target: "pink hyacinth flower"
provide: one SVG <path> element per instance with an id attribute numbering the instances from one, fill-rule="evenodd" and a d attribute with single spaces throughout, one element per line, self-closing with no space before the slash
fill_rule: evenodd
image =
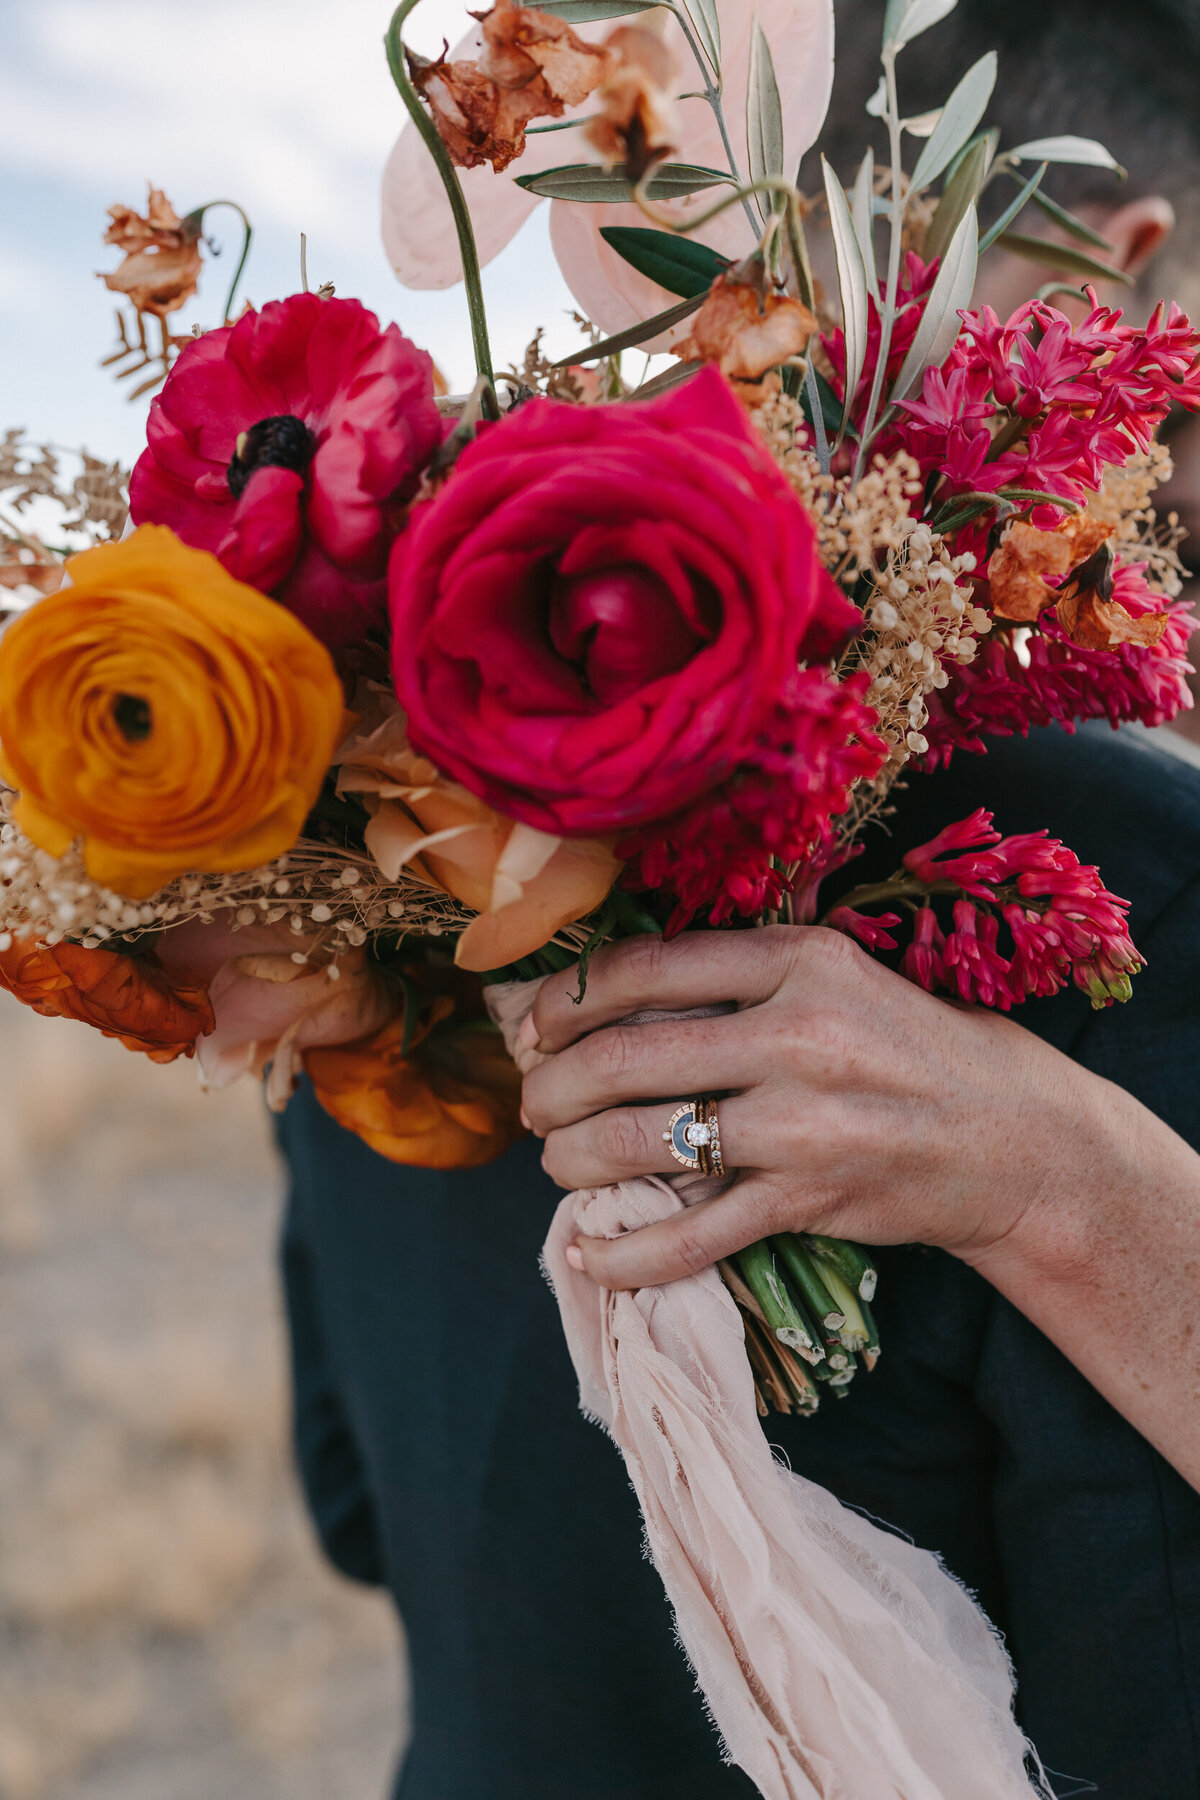
<path id="1" fill-rule="evenodd" d="M 550 213 L 551 242 L 562 272 L 582 312 L 606 333 L 616 333 L 676 303 L 678 298 L 636 272 L 599 235 L 605 226 L 648 226 L 648 222 L 633 204 L 586 204 L 553 200 Z M 385 250 L 401 283 L 416 289 L 445 289 L 462 278 L 458 242 L 438 172 L 415 127 L 406 124 L 384 170 L 381 218 Z M 788 72 L 782 90 L 786 172 L 792 175 L 820 131 L 828 104 L 833 74 L 833 0 L 758 0 L 755 12 L 779 70 Z M 486 264 L 508 244 L 542 200 L 517 185 L 514 177 L 598 158 L 577 132 L 553 132 L 531 136 L 524 154 L 500 175 L 486 165 L 458 172 L 473 220 L 481 262 Z M 724 111 L 742 174 L 748 169 L 745 117 L 751 38 L 744 0 L 717 0 L 724 47 Z M 728 167 L 714 115 L 703 97 L 681 101 L 682 139 L 673 160 L 725 171 Z M 732 207 L 696 236 L 723 254 L 741 258 L 755 243 L 741 207 Z M 681 94 L 696 90 L 699 74 L 677 22 L 666 19 L 665 37 L 678 62 Z M 483 40 L 477 26 L 449 52 L 451 60 L 479 56 Z M 681 217 L 709 208 L 717 194 L 711 189 L 671 208 Z M 579 25 L 579 36 L 601 42 L 612 24 Z M 591 100 L 563 114 L 568 119 L 596 110 Z M 654 346 L 669 344 L 670 333 Z"/>

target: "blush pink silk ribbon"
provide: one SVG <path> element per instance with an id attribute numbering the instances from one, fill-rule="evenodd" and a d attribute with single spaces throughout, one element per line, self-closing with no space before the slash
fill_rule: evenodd
<path id="1" fill-rule="evenodd" d="M 586 1414 L 606 1429 L 620 1449 L 642 1508 L 648 1547 L 675 1613 L 676 1628 L 729 1759 L 743 1769 L 767 1800 L 1026 1800 L 1051 1793 L 1014 1718 L 1012 1669 L 998 1634 L 970 1596 L 933 1555 L 876 1526 L 776 1460 L 759 1422 L 739 1311 L 716 1271 L 635 1293 L 602 1290 L 567 1264 L 564 1249 L 579 1235 L 613 1237 L 668 1217 L 721 1184 L 683 1175 L 674 1181 L 651 1177 L 567 1195 L 556 1211 L 544 1249 L 544 1268 L 558 1300 Z M 515 1040 L 539 984 L 530 982 L 490 988 L 488 1002 L 518 1063 L 526 1070 L 539 1059 Z"/>

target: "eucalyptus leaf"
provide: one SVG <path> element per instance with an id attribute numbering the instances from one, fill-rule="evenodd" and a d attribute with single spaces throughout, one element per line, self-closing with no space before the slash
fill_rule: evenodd
<path id="1" fill-rule="evenodd" d="M 870 292 L 878 295 L 878 278 L 875 254 L 873 225 L 874 217 L 874 159 L 872 151 L 868 149 L 858 171 L 852 195 L 852 213 L 855 231 L 866 272 Z"/>
<path id="2" fill-rule="evenodd" d="M 1030 200 L 1036 199 L 1038 188 L 1049 167 L 1043 162 L 1020 190 L 1016 197 L 994 222 L 980 241 L 979 252 L 981 256 L 1008 228 Z"/>
<path id="3" fill-rule="evenodd" d="M 1106 263 L 1082 250 L 1047 239 L 1006 230 L 995 240 L 1003 247 L 1026 259 L 1055 270 L 1079 274 L 1096 279 L 1116 281 L 1128 286 L 1134 286 L 1134 277 L 1122 269 Z"/>
<path id="4" fill-rule="evenodd" d="M 955 7 L 957 0 L 904 0 L 896 4 L 889 0 L 884 27 L 884 53 L 896 53 L 906 44 L 947 16 Z"/>
<path id="5" fill-rule="evenodd" d="M 911 179 L 911 188 L 919 190 L 935 180 L 950 164 L 971 138 L 983 115 L 995 85 L 997 66 L 996 52 L 990 51 L 974 64 L 955 87 L 921 153 Z"/>
<path id="6" fill-rule="evenodd" d="M 539 196 L 594 204 L 628 202 L 634 189 L 623 175 L 594 164 L 572 164 L 516 178 L 516 184 Z M 729 173 L 688 164 L 664 164 L 654 174 L 645 191 L 652 200 L 678 198 L 732 181 Z"/>
<path id="7" fill-rule="evenodd" d="M 703 243 L 667 232 L 637 227 L 602 227 L 600 235 L 613 250 L 639 272 L 670 292 L 689 298 L 705 295 L 716 276 L 729 266 L 729 260 Z"/>
<path id="8" fill-rule="evenodd" d="M 1079 240 L 1116 255 L 1116 247 L 1099 232 L 1044 193 L 1039 192 L 1032 196 L 1033 201 L 1045 215 L 1051 218 L 1070 234 Z"/>
<path id="9" fill-rule="evenodd" d="M 719 86 L 721 79 L 721 32 L 716 0 L 681 0 Z"/>
<path id="10" fill-rule="evenodd" d="M 945 184 L 936 210 L 927 230 L 923 253 L 927 261 L 942 256 L 970 205 L 977 203 L 987 177 L 996 139 L 994 133 L 984 133 L 968 146 Z"/>
<path id="11" fill-rule="evenodd" d="M 1067 134 L 1032 140 L 1005 152 L 1011 161 L 1041 161 L 1101 167 L 1112 170 L 1124 177 L 1125 171 L 1098 141 Z"/>
<path id="12" fill-rule="evenodd" d="M 548 12 L 572 25 L 611 20 L 652 10 L 661 0 L 522 0 L 531 10 Z"/>
<path id="13" fill-rule="evenodd" d="M 625 349 L 634 348 L 678 324 L 700 309 L 703 299 L 702 295 L 687 299 L 606 339 L 572 352 L 556 361 L 551 367 L 560 368 L 586 364 L 619 354 Z"/>
<path id="14" fill-rule="evenodd" d="M 844 399 L 838 430 L 839 442 L 845 432 L 865 362 L 868 337 L 868 296 L 867 273 L 855 228 L 842 186 L 826 159 L 822 156 L 822 167 L 839 279 L 846 358 L 846 373 Z"/>
<path id="15" fill-rule="evenodd" d="M 927 368 L 939 366 L 952 350 L 961 330 L 960 311 L 970 305 L 978 258 L 978 233 L 976 208 L 972 202 L 968 207 L 953 236 L 943 258 L 911 346 L 890 397 L 892 403 L 902 399 L 921 378 Z"/>
<path id="16" fill-rule="evenodd" d="M 749 75 L 747 95 L 747 133 L 750 177 L 755 180 L 783 177 L 785 151 L 781 100 L 770 47 L 756 19 L 752 25 Z M 757 197 L 760 214 L 766 221 L 774 209 L 774 196 L 760 193 Z"/>

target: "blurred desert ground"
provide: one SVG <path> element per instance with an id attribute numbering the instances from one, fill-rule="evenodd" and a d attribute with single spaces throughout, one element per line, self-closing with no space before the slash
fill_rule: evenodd
<path id="1" fill-rule="evenodd" d="M 287 1443 L 287 1380 L 275 1261 L 282 1184 L 257 1086 L 203 1096 L 188 1061 L 160 1070 L 85 1027 L 43 1019 L 0 994 L 0 1795 L 5 1800 L 381 1800 L 396 1750 L 401 1708 L 396 1626 L 382 1598 L 339 1579 L 321 1562 L 302 1512 Z"/>

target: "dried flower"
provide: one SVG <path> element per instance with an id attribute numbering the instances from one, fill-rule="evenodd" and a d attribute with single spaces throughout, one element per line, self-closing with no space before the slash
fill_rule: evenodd
<path id="1" fill-rule="evenodd" d="M 445 52 L 435 62 L 407 53 L 413 82 L 429 106 L 439 134 L 456 164 L 470 169 L 486 162 L 499 172 L 524 150 L 526 125 L 536 116 L 560 117 L 566 106 L 580 104 L 604 76 L 606 52 L 581 40 L 567 23 L 547 13 L 515 4 L 513 0 L 500 0 L 482 20 L 484 52 L 478 60 L 448 60 Z"/>
<path id="2" fill-rule="evenodd" d="M 596 96 L 600 106 L 600 115 L 589 122 L 585 135 L 608 167 L 621 167 L 635 185 L 673 151 L 682 133 L 674 98 L 677 70 L 674 56 L 659 34 L 641 25 L 618 26 L 604 41 L 608 67 Z"/>
<path id="3" fill-rule="evenodd" d="M 126 253 L 118 269 L 100 275 L 108 289 L 128 297 L 138 314 L 151 314 L 161 319 L 181 308 L 196 292 L 202 262 L 199 248 L 200 222 L 194 214 L 181 219 L 162 190 L 149 185 L 146 215 L 140 215 L 131 207 L 119 204 L 108 208 L 111 221 L 103 242 L 120 247 Z"/>
<path id="4" fill-rule="evenodd" d="M 756 383 L 766 372 L 802 355 L 818 322 L 801 301 L 771 290 L 760 272 L 760 279 L 746 279 L 734 274 L 719 274 L 692 324 L 690 335 L 675 345 L 675 354 L 683 359 L 714 362 L 729 379 Z"/>
<path id="5" fill-rule="evenodd" d="M 992 611 L 1001 619 L 1018 623 L 1031 623 L 1059 599 L 1059 589 L 1045 578 L 1062 578 L 1092 557 L 1112 534 L 1113 526 L 1082 513 L 1069 513 L 1052 530 L 1043 530 L 1019 518 L 1008 523 L 986 567 Z"/>

